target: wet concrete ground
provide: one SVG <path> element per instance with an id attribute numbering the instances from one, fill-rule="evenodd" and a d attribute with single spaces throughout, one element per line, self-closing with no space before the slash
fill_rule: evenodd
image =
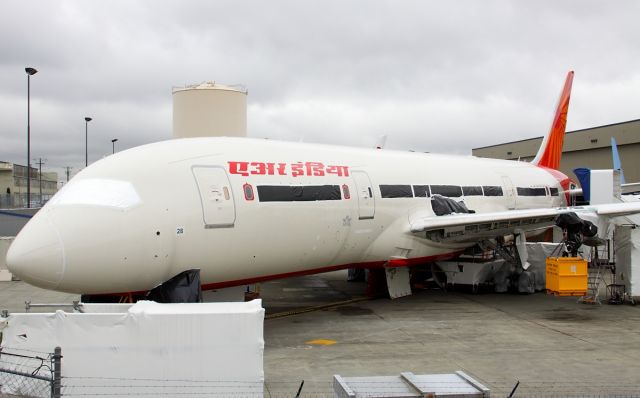
<path id="1" fill-rule="evenodd" d="M 305 380 L 302 397 L 332 396 L 332 375 L 352 376 L 393 375 L 408 371 L 418 374 L 464 371 L 491 389 L 492 396 L 507 396 L 517 381 L 521 383 L 516 396 L 640 396 L 640 306 L 622 305 L 588 305 L 576 303 L 576 298 L 555 297 L 542 294 L 527 295 L 479 294 L 433 290 L 420 291 L 409 297 L 394 300 L 382 299 L 358 301 L 364 295 L 365 283 L 347 283 L 346 272 L 339 272 L 270 282 L 261 284 L 261 294 L 268 317 L 265 321 L 265 396 L 293 397 L 301 380 Z M 0 308 L 22 313 L 25 299 L 35 302 L 69 302 L 78 296 L 43 291 L 20 282 L 1 282 L 0 287 Z M 356 299 L 339 306 L 284 317 L 268 318 L 276 314 L 293 313 L 297 310 Z M 309 343 L 317 340 L 326 345 Z"/>

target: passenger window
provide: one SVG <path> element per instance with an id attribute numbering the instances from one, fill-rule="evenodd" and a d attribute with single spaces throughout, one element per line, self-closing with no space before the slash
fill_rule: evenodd
<path id="1" fill-rule="evenodd" d="M 254 200 L 254 195 L 252 186 L 249 184 L 244 184 L 243 187 L 244 194 L 247 201 L 251 201 Z"/>
<path id="2" fill-rule="evenodd" d="M 463 186 L 462 189 L 464 195 L 467 196 L 482 196 L 482 188 L 479 186 Z"/>
<path id="3" fill-rule="evenodd" d="M 415 197 L 428 197 L 430 196 L 429 187 L 428 185 L 414 185 L 413 188 Z"/>
<path id="4" fill-rule="evenodd" d="M 462 189 L 460 186 L 446 185 L 430 185 L 430 190 L 432 195 L 438 194 L 447 197 L 458 197 L 462 196 Z"/>
<path id="5" fill-rule="evenodd" d="M 503 196 L 503 192 L 502 187 L 498 186 L 483 186 L 484 195 L 487 196 Z"/>
<path id="6" fill-rule="evenodd" d="M 546 196 L 546 190 L 545 188 L 541 188 L 535 187 L 536 188 L 526 187 L 517 187 L 517 192 L 518 196 Z"/>
<path id="7" fill-rule="evenodd" d="M 306 186 L 263 186 L 257 186 L 259 202 L 293 202 L 318 201 L 341 200 L 340 186 L 336 185 Z"/>
<path id="8" fill-rule="evenodd" d="M 344 184 L 343 183 L 342 187 L 344 199 L 350 199 L 350 193 L 348 185 Z"/>
<path id="9" fill-rule="evenodd" d="M 381 198 L 413 198 L 413 192 L 410 185 L 381 185 L 379 186 L 381 193 Z"/>

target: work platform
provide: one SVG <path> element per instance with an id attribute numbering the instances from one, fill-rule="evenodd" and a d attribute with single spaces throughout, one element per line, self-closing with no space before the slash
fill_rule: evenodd
<path id="1" fill-rule="evenodd" d="M 334 376 L 334 390 L 336 398 L 358 398 L 362 397 L 373 398 L 419 398 L 428 397 L 457 398 L 490 398 L 490 390 L 463 372 L 458 371 L 451 374 L 440 374 L 416 375 L 410 372 L 404 372 L 397 376 L 356 377 L 344 378 L 338 375 Z"/>

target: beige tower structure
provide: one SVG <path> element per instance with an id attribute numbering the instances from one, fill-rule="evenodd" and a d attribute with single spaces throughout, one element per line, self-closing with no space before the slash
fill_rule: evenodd
<path id="1" fill-rule="evenodd" d="M 173 138 L 179 138 L 221 136 L 245 137 L 247 128 L 247 89 L 222 85 L 212 82 L 202 83 L 202 84 L 173 89 Z"/>

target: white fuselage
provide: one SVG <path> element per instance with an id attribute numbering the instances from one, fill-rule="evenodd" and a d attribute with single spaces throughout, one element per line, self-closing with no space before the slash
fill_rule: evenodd
<path id="1" fill-rule="evenodd" d="M 391 258 L 406 258 L 416 262 L 455 256 L 471 243 L 438 244 L 410 233 L 408 227 L 411 216 L 433 211 L 428 197 L 415 197 L 421 186 L 446 186 L 463 187 L 471 194 L 456 197 L 478 213 L 503 210 L 563 206 L 566 202 L 561 184 L 567 177 L 527 163 L 465 157 L 281 142 L 242 138 L 195 138 L 168 141 L 137 147 L 100 160 L 77 175 L 32 219 L 17 237 L 8 254 L 8 264 L 12 271 L 30 283 L 50 289 L 89 294 L 146 291 L 187 269 L 200 269 L 202 282 L 207 287 L 227 286 L 291 275 L 357 266 L 381 266 Z M 502 196 L 478 195 L 477 187 L 501 187 Z M 526 188 L 518 195 L 516 187 Z"/>

